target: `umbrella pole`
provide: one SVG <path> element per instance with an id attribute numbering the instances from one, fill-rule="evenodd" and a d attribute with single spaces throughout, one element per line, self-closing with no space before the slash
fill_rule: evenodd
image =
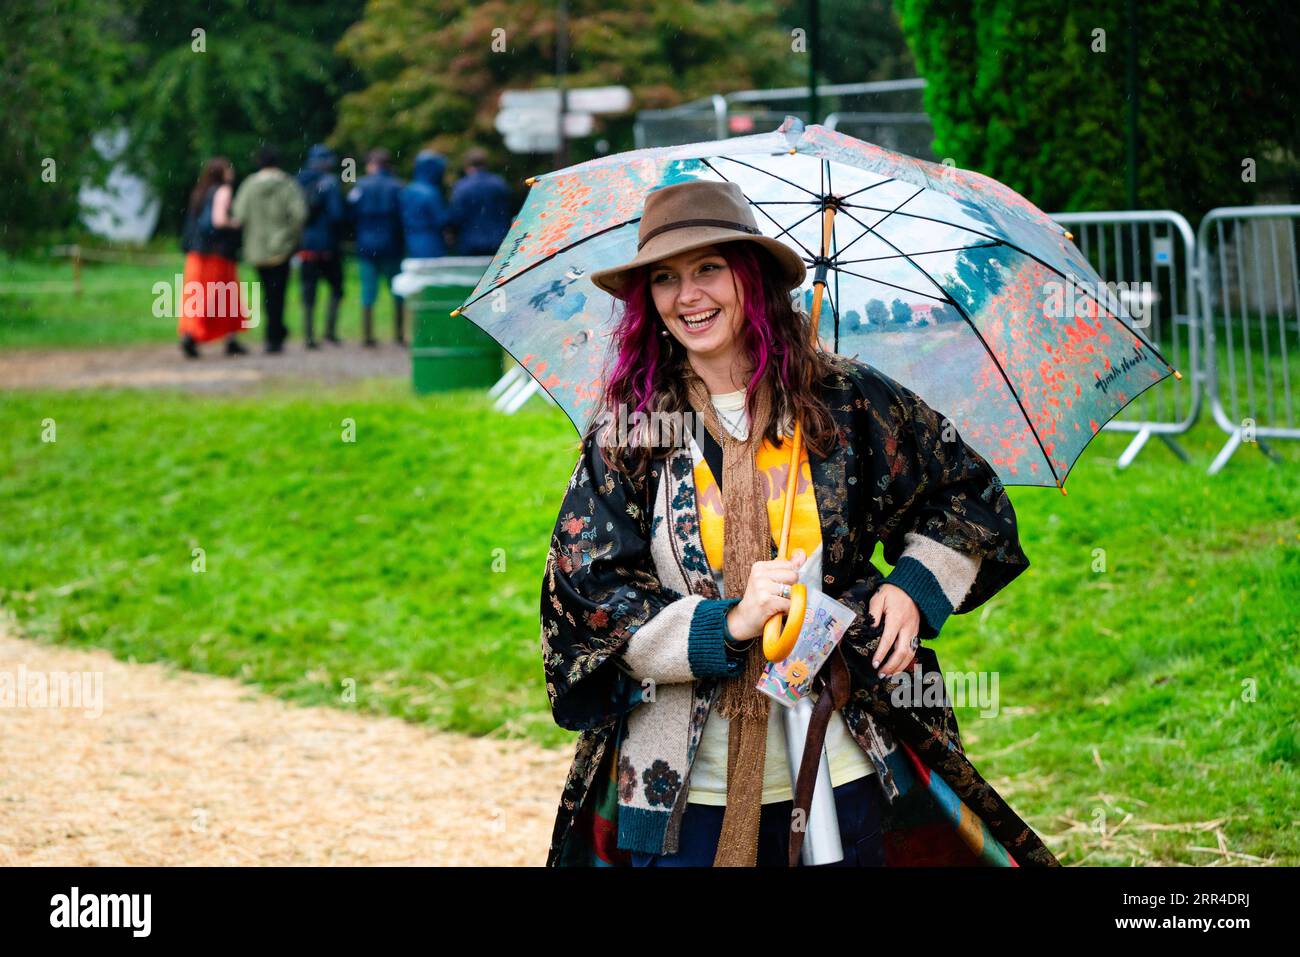
<path id="1" fill-rule="evenodd" d="M 836 863 L 844 859 L 827 752 L 823 743 L 819 755 L 800 848 L 800 861 L 805 867 Z M 810 698 L 805 697 L 782 709 L 782 721 L 793 794 L 798 795 L 798 780 L 814 709 Z M 802 448 L 802 434 L 800 424 L 796 418 L 791 444 L 782 527 L 778 545 L 778 558 L 787 559 Z M 835 207 L 833 203 L 825 206 L 823 222 L 822 259 L 818 266 L 814 282 L 814 297 L 811 312 L 811 333 L 814 350 L 819 347 L 818 324 L 826 281 L 825 261 L 830 244 Z M 764 638 L 765 649 L 773 648 L 782 630 L 782 615 L 778 613 L 765 623 Z"/>
<path id="2" fill-rule="evenodd" d="M 799 474 L 799 464 L 802 448 L 802 436 L 800 423 L 796 419 L 791 444 L 781 535 L 779 539 L 777 559 L 788 559 L 789 542 L 793 516 L 793 509 Z M 814 295 L 811 312 L 811 332 L 814 349 L 819 345 L 818 331 L 820 311 L 826 284 L 824 267 L 819 269 L 814 282 Z M 764 640 L 767 647 L 773 647 L 783 628 L 783 614 L 777 613 L 765 623 Z M 824 210 L 823 222 L 822 257 L 826 257 L 831 241 L 835 206 L 829 203 Z"/>

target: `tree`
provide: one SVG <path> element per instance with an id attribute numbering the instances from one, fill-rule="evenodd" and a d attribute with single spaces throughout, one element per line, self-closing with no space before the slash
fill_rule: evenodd
<path id="1" fill-rule="evenodd" d="M 250 172 L 251 156 L 261 143 L 272 143 L 283 151 L 286 164 L 296 165 L 311 144 L 323 140 L 335 125 L 335 100 L 355 83 L 349 68 L 333 51 L 338 38 L 361 14 L 362 0 L 346 0 L 324 4 L 302 0 L 276 3 L 241 0 L 135 0 L 137 30 L 141 51 L 137 66 L 141 80 L 135 92 L 131 120 L 133 161 L 163 198 L 163 225 L 175 229 L 183 216 L 186 197 L 204 161 L 215 154 L 230 157 L 240 175 Z"/>
<path id="2" fill-rule="evenodd" d="M 0 101 L 3 112 L 0 134 L 0 246 L 12 248 L 32 242 L 42 234 L 76 226 L 78 189 L 84 181 L 102 185 L 108 166 L 90 145 L 94 134 L 104 128 L 123 105 L 122 86 L 127 67 L 126 18 L 117 0 L 63 0 L 53 3 L 30 0 L 7 0 L 0 37 Z"/>
<path id="3" fill-rule="evenodd" d="M 1047 0 L 896 0 L 904 32 L 927 83 L 925 103 L 935 129 L 935 153 L 1003 181 L 1046 210 L 1112 209 L 1127 206 L 1125 182 L 1125 0 L 1085 0 L 1067 5 Z M 1139 208 L 1177 208 L 1195 222 L 1207 208 L 1252 201 L 1252 185 L 1242 181 L 1242 161 L 1295 154 L 1300 148 L 1300 93 L 1294 80 L 1294 41 L 1300 34 L 1300 9 L 1288 0 L 1267 0 L 1245 5 L 1221 1 L 1149 0 L 1141 4 L 1138 35 Z"/>
<path id="4" fill-rule="evenodd" d="M 338 49 L 362 70 L 366 87 L 343 98 L 332 143 L 340 149 L 358 152 L 376 144 L 388 147 L 403 164 L 425 145 L 455 156 L 471 145 L 484 145 L 514 181 L 549 166 L 549 158 L 510 158 L 493 126 L 501 90 L 555 87 L 556 4 L 534 0 L 493 0 L 473 5 L 454 0 L 370 0 L 363 19 L 347 32 Z M 667 107 L 715 93 L 760 86 L 796 84 L 807 63 L 790 49 L 790 35 L 766 5 L 735 0 L 653 0 L 621 8 L 592 0 L 571 0 L 568 5 L 569 59 L 567 81 L 569 88 L 621 84 L 631 88 L 636 109 Z M 600 133 L 614 151 L 632 148 L 632 116 L 599 119 Z M 570 160 L 576 163 L 594 154 L 594 137 L 574 143 Z"/>
<path id="5" fill-rule="evenodd" d="M 830 84 L 853 83 L 915 77 L 917 71 L 890 0 L 820 0 L 819 14 L 821 49 L 819 60 L 819 82 Z M 808 28 L 808 0 L 785 0 L 779 19 L 789 28 Z M 796 84 L 805 85 L 807 81 L 807 66 L 805 62 Z"/>

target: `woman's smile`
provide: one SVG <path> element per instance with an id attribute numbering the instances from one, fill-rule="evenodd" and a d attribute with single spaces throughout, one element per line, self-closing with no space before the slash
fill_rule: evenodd
<path id="1" fill-rule="evenodd" d="M 681 316 L 686 332 L 691 335 L 698 335 L 710 329 L 714 324 L 721 312 L 718 307 L 684 314 Z"/>

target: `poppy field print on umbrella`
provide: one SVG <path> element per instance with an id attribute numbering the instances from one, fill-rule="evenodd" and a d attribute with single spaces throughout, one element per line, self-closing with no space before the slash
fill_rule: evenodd
<path id="1" fill-rule="evenodd" d="M 1017 192 L 979 173 L 919 160 L 789 116 L 776 131 L 732 139 L 614 154 L 533 178 L 527 201 L 473 293 L 457 311 L 488 332 L 549 392 L 581 432 L 598 403 L 604 380 L 613 299 L 588 278 L 600 267 L 633 259 L 646 194 L 662 187 L 695 180 L 735 181 L 754 207 L 761 233 L 794 247 L 809 268 L 802 294 L 810 305 L 816 280 L 825 282 L 818 334 L 835 351 L 861 359 L 944 411 L 965 441 L 984 456 L 1006 485 L 1061 486 L 1083 449 L 1104 424 L 1147 388 L 1176 372 L 1137 328 L 1062 227 Z M 829 246 L 822 246 L 827 209 L 833 212 Z"/>

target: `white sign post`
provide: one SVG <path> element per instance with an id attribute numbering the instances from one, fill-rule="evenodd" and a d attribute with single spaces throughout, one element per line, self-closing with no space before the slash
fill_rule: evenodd
<path id="1" fill-rule="evenodd" d="M 554 151 L 558 146 L 560 90 L 552 88 L 532 90 L 510 90 L 502 92 L 499 99 L 499 110 L 493 125 L 504 137 L 507 149 L 516 153 L 538 153 Z M 595 130 L 594 115 L 627 112 L 632 106 L 631 91 L 626 87 L 608 86 L 567 90 L 567 111 L 563 118 L 565 138 L 589 137 Z"/>

